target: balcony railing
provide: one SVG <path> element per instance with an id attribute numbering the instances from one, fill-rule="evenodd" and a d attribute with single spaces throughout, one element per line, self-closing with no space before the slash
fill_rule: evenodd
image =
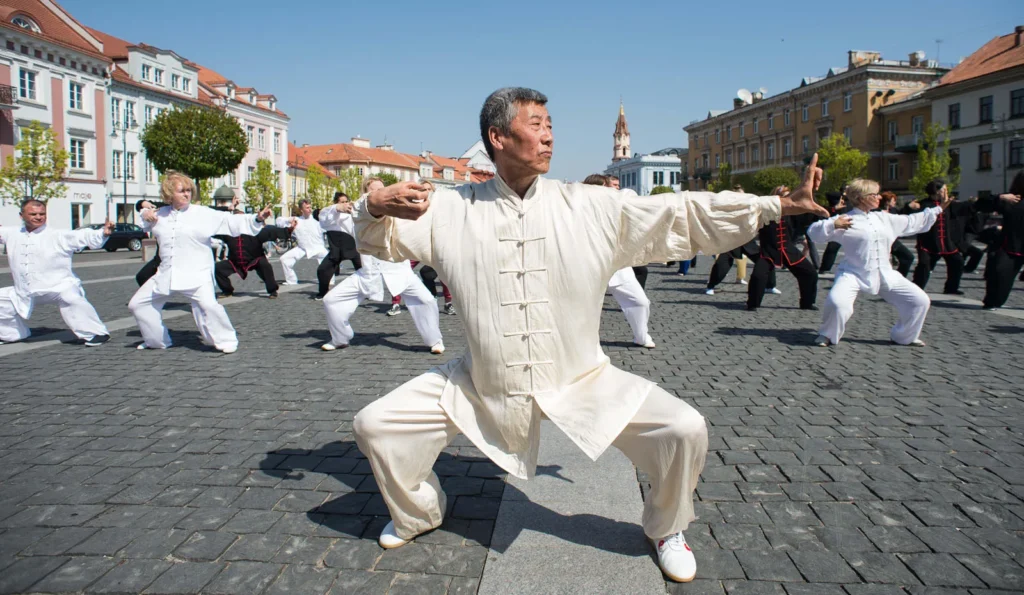
<path id="1" fill-rule="evenodd" d="M 8 85 L 0 85 L 0 109 L 13 109 L 17 107 L 17 99 L 18 95 L 17 90 L 15 87 Z"/>
<path id="2" fill-rule="evenodd" d="M 895 150 L 907 152 L 916 152 L 919 144 L 923 137 L 923 133 L 911 133 L 913 134 L 901 135 L 897 135 L 894 142 Z"/>

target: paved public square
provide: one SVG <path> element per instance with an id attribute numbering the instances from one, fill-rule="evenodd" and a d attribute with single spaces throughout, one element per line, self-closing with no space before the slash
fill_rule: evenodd
<path id="1" fill-rule="evenodd" d="M 388 514 L 367 463 L 354 445 L 350 423 L 358 409 L 429 367 L 462 353 L 465 346 L 458 316 L 440 316 L 448 353 L 436 357 L 421 345 L 409 316 L 385 317 L 386 304 L 368 303 L 352 319 L 358 335 L 351 348 L 327 354 L 317 348 L 328 336 L 321 303 L 311 300 L 313 285 L 292 287 L 277 300 L 267 300 L 255 275 L 237 285 L 236 297 L 224 303 L 242 341 L 238 353 L 226 356 L 201 344 L 184 303 L 167 308 L 174 347 L 166 351 L 136 351 L 140 338 L 127 309 L 141 262 L 122 252 L 76 256 L 87 295 L 113 331 L 111 342 L 97 349 L 51 341 L 65 330 L 54 306 L 40 306 L 30 324 L 36 336 L 25 345 L 0 345 L 0 593 L 476 593 L 487 581 L 488 566 L 516 545 L 497 537 L 496 522 L 509 510 L 513 483 L 464 438 L 457 438 L 434 466 L 449 497 L 446 524 L 405 547 L 385 552 L 375 542 Z M 756 314 L 745 311 L 745 288 L 728 280 L 714 297 L 703 294 L 710 257 L 686 277 L 653 265 L 648 283 L 655 351 L 633 347 L 624 317 L 607 298 L 601 338 L 613 364 L 654 380 L 704 414 L 710 426 L 710 451 L 697 493 L 698 519 L 685 534 L 698 559 L 698 579 L 687 585 L 656 583 L 668 593 L 790 594 L 1003 593 L 1024 591 L 1024 365 L 1024 293 L 1019 284 L 1004 312 L 985 312 L 963 300 L 933 304 L 919 349 L 892 346 L 887 337 L 896 312 L 881 301 L 861 296 L 846 338 L 831 350 L 811 346 L 821 313 L 797 310 L 796 284 L 788 273 L 779 273 L 780 296 L 769 296 Z M 635 489 L 621 500 L 622 509 L 637 510 L 647 488 L 643 474 L 598 462 L 593 487 L 548 465 L 537 480 L 560 481 L 574 493 L 575 514 L 564 514 L 539 503 L 517 539 L 544 532 L 563 540 L 573 572 L 550 576 L 551 593 L 602 593 L 600 556 L 620 557 L 644 573 L 655 563 L 637 525 L 582 512 L 617 506 L 600 500 L 600 485 L 624 480 Z M 980 273 L 964 277 L 966 298 L 979 301 L 984 291 Z M 547 563 L 518 569 L 524 577 L 545 577 Z M 940 292 L 945 269 L 938 268 L 928 289 Z M 830 280 L 820 280 L 818 304 L 823 305 Z M 299 278 L 312 280 L 314 266 L 304 262 Z M 11 285 L 10 273 L 1 273 L 0 286 Z"/>

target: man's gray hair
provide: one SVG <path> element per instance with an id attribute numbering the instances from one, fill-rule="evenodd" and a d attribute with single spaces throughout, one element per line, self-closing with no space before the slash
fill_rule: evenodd
<path id="1" fill-rule="evenodd" d="M 304 198 L 300 200 L 298 204 L 299 208 L 303 207 L 302 206 L 307 204 L 311 206 L 312 204 L 310 199 Z"/>
<path id="2" fill-rule="evenodd" d="M 506 87 L 493 92 L 484 102 L 480 115 L 480 127 L 482 139 L 489 157 L 494 159 L 494 148 L 489 139 L 489 131 L 491 127 L 495 127 L 505 135 L 511 134 L 511 124 L 518 114 L 519 104 L 534 104 L 545 105 L 549 99 L 543 94 L 533 89 L 518 87 Z"/>

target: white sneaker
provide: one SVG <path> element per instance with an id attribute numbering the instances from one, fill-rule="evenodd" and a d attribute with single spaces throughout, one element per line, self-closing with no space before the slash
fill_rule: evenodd
<path id="1" fill-rule="evenodd" d="M 151 348 L 144 342 L 140 344 L 139 344 L 136 349 L 139 350 L 146 350 Z"/>
<path id="2" fill-rule="evenodd" d="M 436 354 L 439 355 L 444 353 L 445 349 L 443 342 L 439 342 L 433 346 L 432 346 L 430 350 L 432 354 Z"/>
<path id="3" fill-rule="evenodd" d="M 926 346 L 926 344 L 923 340 L 917 339 L 906 345 L 907 346 L 918 347 L 922 347 Z"/>
<path id="4" fill-rule="evenodd" d="M 691 549 L 686 542 L 683 533 L 679 533 L 666 537 L 654 543 L 658 556 L 659 567 L 667 577 L 676 582 L 689 582 L 693 580 L 696 574 L 696 561 Z"/>
<path id="5" fill-rule="evenodd" d="M 387 316 L 395 316 L 401 313 L 401 308 L 400 304 L 394 304 L 386 313 Z"/>
<path id="6" fill-rule="evenodd" d="M 738 282 L 738 283 L 742 285 L 746 285 L 748 284 L 747 280 L 743 279 L 739 279 Z"/>
<path id="7" fill-rule="evenodd" d="M 226 347 L 219 350 L 224 354 L 232 354 L 236 352 L 238 348 L 237 344 L 234 346 Z"/>
<path id="8" fill-rule="evenodd" d="M 652 338 L 648 335 L 644 343 L 635 343 L 638 345 L 648 349 L 652 349 L 656 347 L 656 345 Z"/>
<path id="9" fill-rule="evenodd" d="M 768 293 L 776 295 L 780 295 L 783 293 L 777 288 L 772 288 L 770 289 L 766 289 L 765 291 L 766 295 Z"/>
<path id="10" fill-rule="evenodd" d="M 819 335 L 815 341 L 815 345 L 821 347 L 828 347 L 832 345 L 831 340 L 826 337 Z"/>
<path id="11" fill-rule="evenodd" d="M 396 534 L 393 520 L 388 522 L 379 537 L 378 542 L 381 547 L 385 549 L 391 549 L 398 548 L 410 542 L 401 538 Z"/>
<path id="12" fill-rule="evenodd" d="M 335 345 L 331 341 L 321 345 L 321 350 L 328 352 L 334 351 L 338 349 L 343 349 L 348 347 L 348 344 Z"/>
<path id="13" fill-rule="evenodd" d="M 715 290 L 710 288 L 705 290 L 705 295 L 715 295 Z"/>

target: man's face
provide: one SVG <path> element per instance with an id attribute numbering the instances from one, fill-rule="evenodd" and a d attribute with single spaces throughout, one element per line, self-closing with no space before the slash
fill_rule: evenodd
<path id="1" fill-rule="evenodd" d="M 171 196 L 171 204 L 174 209 L 182 209 L 189 205 L 192 199 L 192 188 L 191 184 L 184 181 L 179 181 L 175 183 L 174 190 Z"/>
<path id="2" fill-rule="evenodd" d="M 310 203 L 303 203 L 300 209 L 303 217 L 307 217 L 311 215 L 312 211 L 312 207 Z"/>
<path id="3" fill-rule="evenodd" d="M 46 207 L 37 203 L 31 203 L 23 208 L 21 212 L 21 216 L 27 230 L 32 231 L 46 224 L 47 216 Z"/>
<path id="4" fill-rule="evenodd" d="M 620 189 L 620 183 L 618 177 L 612 176 L 608 178 L 608 186 L 617 190 Z"/>
<path id="5" fill-rule="evenodd" d="M 499 132 L 497 136 L 501 147 L 496 144 L 494 150 L 513 163 L 536 174 L 548 173 L 553 152 L 553 133 L 552 122 L 547 110 L 546 106 L 534 103 L 518 105 L 518 113 L 511 125 L 511 133 L 507 136 Z"/>

